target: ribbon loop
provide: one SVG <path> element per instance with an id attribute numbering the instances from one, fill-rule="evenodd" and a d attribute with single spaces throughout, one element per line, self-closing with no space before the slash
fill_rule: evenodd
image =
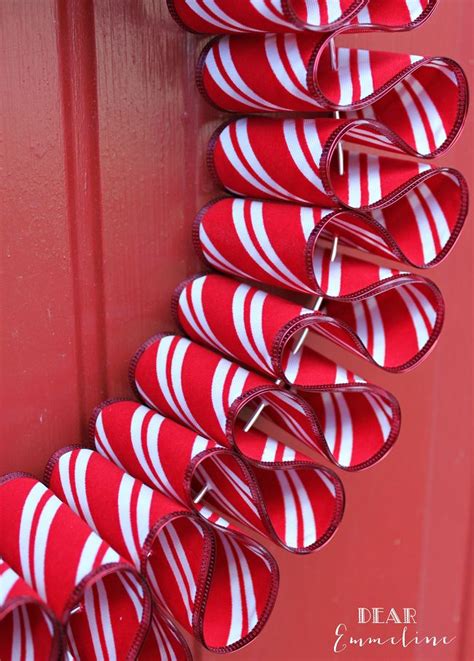
<path id="1" fill-rule="evenodd" d="M 466 210 L 467 190 L 463 177 L 457 171 L 443 168 L 436 169 L 424 164 L 355 151 L 343 151 L 344 168 L 341 175 L 334 156 L 341 139 L 389 151 L 421 156 L 413 140 L 411 145 L 374 120 L 345 120 L 322 118 L 296 119 L 249 117 L 233 120 L 217 129 L 209 144 L 208 161 L 212 173 L 219 184 L 233 194 L 250 197 L 275 199 L 330 208 L 342 206 L 361 211 L 384 208 L 395 203 L 421 206 L 421 215 L 424 203 L 416 201 L 426 188 L 433 211 L 439 207 L 443 213 L 454 205 L 459 216 Z M 452 189 L 455 195 L 453 204 L 445 192 Z M 435 152 L 422 154 L 433 157 Z"/>
<path id="2" fill-rule="evenodd" d="M 291 392 L 203 347 L 180 336 L 162 335 L 150 339 L 137 353 L 132 361 L 130 373 L 132 387 L 148 405 L 229 447 L 238 449 L 245 457 L 257 462 L 274 461 L 275 439 L 254 426 L 247 433 L 239 416 L 248 406 L 256 407 L 263 398 L 267 404 L 263 416 L 275 423 L 271 434 L 286 431 L 309 447 L 322 453 L 334 463 L 347 470 L 359 470 L 378 461 L 392 446 L 398 435 L 400 424 L 399 406 L 395 398 L 382 388 L 369 384 L 328 360 L 320 357 L 317 375 L 317 383 Z M 285 461 L 284 452 L 279 461 Z"/>
<path id="3" fill-rule="evenodd" d="M 178 323 L 191 338 L 220 350 L 254 369 L 269 373 L 299 387 L 314 385 L 327 370 L 325 359 L 307 346 L 303 347 L 301 355 L 292 354 L 291 347 L 301 329 L 305 327 L 389 371 L 398 372 L 408 370 L 428 354 L 438 338 L 444 318 L 444 304 L 441 293 L 434 283 L 417 275 L 398 272 L 382 267 L 374 267 L 377 274 L 385 277 L 357 295 L 325 300 L 325 311 L 316 312 L 233 279 L 215 274 L 199 276 L 185 282 L 175 291 L 174 306 Z"/>
<path id="4" fill-rule="evenodd" d="M 303 30 L 312 30 L 317 31 L 333 29 L 348 22 L 367 4 L 368 0 L 343 0 L 336 6 L 332 0 L 286 0 L 270 4 L 263 0 L 211 0 L 168 0 L 168 7 L 172 16 L 181 26 L 190 31 L 203 33 L 252 32 L 285 32 Z"/>
<path id="5" fill-rule="evenodd" d="M 443 57 L 428 57 L 339 47 L 335 49 L 336 68 L 331 62 L 330 46 L 335 36 L 318 36 L 308 33 L 296 34 L 274 34 L 243 36 L 224 36 L 213 40 L 206 45 L 199 59 L 197 69 L 197 85 L 207 100 L 222 110 L 243 113 L 345 111 L 348 119 L 371 119 L 381 123 L 422 155 L 428 155 L 445 151 L 455 138 L 464 122 L 468 104 L 468 87 L 466 77 L 461 67 L 453 60 Z"/>
<path id="6" fill-rule="evenodd" d="M 315 31 L 331 31 L 346 25 L 347 29 L 375 28 L 389 31 L 396 30 L 410 30 L 423 23 L 431 14 L 437 4 L 437 0 L 421 0 L 414 2 L 407 0 L 328 0 L 281 0 L 269 3 L 264 0 L 167 0 L 169 10 L 174 19 L 185 29 L 194 32 L 212 34 L 242 32 L 297 32 L 302 30 Z"/>
<path id="7" fill-rule="evenodd" d="M 356 249 L 362 258 L 369 254 L 419 268 L 426 268 L 440 262 L 450 251 L 458 238 L 466 216 L 466 208 L 456 215 L 455 185 L 452 179 L 446 178 L 445 183 L 453 188 L 452 195 L 441 195 L 448 203 L 444 212 L 435 202 L 427 185 L 409 195 L 414 206 L 408 205 L 402 214 L 398 214 L 390 207 L 371 214 L 342 210 L 333 210 L 249 199 L 223 198 L 205 206 L 196 217 L 193 230 L 194 246 L 199 255 L 214 268 L 234 276 L 304 293 L 327 296 L 349 296 L 386 277 L 386 273 L 382 270 L 377 274 L 374 270 L 376 266 L 351 257 L 344 248 Z M 331 263 L 329 247 L 337 236 L 339 246 L 336 260 Z"/>

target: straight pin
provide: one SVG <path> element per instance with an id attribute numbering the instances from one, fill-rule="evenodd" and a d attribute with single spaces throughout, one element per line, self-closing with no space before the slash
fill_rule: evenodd
<path id="1" fill-rule="evenodd" d="M 302 332 L 292 352 L 294 356 L 299 352 L 301 348 L 304 343 L 309 332 L 309 328 L 305 328 Z M 330 263 L 333 263 L 336 257 L 337 253 L 338 242 L 338 238 L 339 237 L 335 236 L 333 241 L 330 258 Z M 317 299 L 313 307 L 313 311 L 318 311 L 323 303 L 324 298 L 321 296 L 317 298 Z"/>
<path id="2" fill-rule="evenodd" d="M 247 433 L 253 426 L 260 416 L 266 406 L 266 402 L 262 401 L 257 408 L 251 417 L 244 426 L 243 431 Z M 310 328 L 305 328 L 302 332 L 292 352 L 294 356 L 299 352 L 305 341 Z M 337 148 L 338 152 L 339 174 L 344 175 L 344 165 L 342 145 L 339 141 Z M 330 40 L 331 64 L 333 69 L 337 69 L 337 64 L 335 44 L 334 40 Z M 336 236 L 333 241 L 330 258 L 330 263 L 334 262 L 337 253 L 338 237 Z M 320 296 L 317 299 L 313 307 L 313 311 L 318 311 L 323 303 L 324 298 Z M 200 494 L 199 493 L 194 503 L 198 502 L 203 496 L 207 488 L 206 486 Z M 337 119 L 340 119 L 340 112 L 336 110 L 334 114 Z M 276 385 L 281 385 L 282 381 L 280 378 L 275 381 Z"/>
<path id="3" fill-rule="evenodd" d="M 342 143 L 340 140 L 337 145 L 338 165 L 338 171 L 340 176 L 344 175 L 344 159 L 343 152 Z M 334 115 L 335 119 L 340 119 L 340 112 L 335 110 Z"/>
<path id="4" fill-rule="evenodd" d="M 337 54 L 336 50 L 335 39 L 331 39 L 329 43 L 331 65 L 332 70 L 336 70 L 338 69 L 337 60 Z"/>
<path id="5" fill-rule="evenodd" d="M 248 432 L 252 427 L 259 417 L 266 406 L 266 402 L 262 401 L 254 413 L 243 428 L 244 432 Z M 276 385 L 281 385 L 283 380 L 277 379 L 275 382 Z"/>
<path id="6" fill-rule="evenodd" d="M 198 504 L 199 503 L 210 488 L 208 484 L 206 484 L 201 490 L 198 494 L 194 499 L 193 502 L 194 504 Z"/>
<path id="7" fill-rule="evenodd" d="M 335 39 L 331 39 L 329 43 L 331 67 L 334 71 L 338 70 L 337 54 L 336 50 Z M 338 158 L 338 167 L 339 175 L 343 176 L 344 172 L 344 164 L 342 144 L 340 141 L 337 146 Z M 335 119 L 340 119 L 340 112 L 335 110 L 334 115 Z"/>
<path id="8" fill-rule="evenodd" d="M 260 416 L 266 405 L 266 402 L 262 401 L 257 408 L 254 413 L 243 428 L 244 432 L 248 432 L 253 426 Z M 299 352 L 305 341 L 309 331 L 309 328 L 305 328 L 302 332 L 295 346 L 292 351 L 293 355 L 295 355 Z M 334 262 L 337 254 L 338 242 L 338 238 L 336 235 L 333 240 L 330 257 L 330 263 Z M 313 311 L 318 311 L 323 303 L 324 298 L 320 296 L 317 299 L 313 307 Z M 282 380 L 280 379 L 275 380 L 276 385 L 282 385 Z M 197 498 L 202 498 L 201 494 L 199 494 Z"/>

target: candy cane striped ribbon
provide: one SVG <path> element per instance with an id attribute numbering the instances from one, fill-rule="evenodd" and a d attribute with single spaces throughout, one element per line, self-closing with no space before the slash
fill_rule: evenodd
<path id="1" fill-rule="evenodd" d="M 131 363 L 131 383 L 137 393 L 147 405 L 228 447 L 236 448 L 246 457 L 258 462 L 285 462 L 287 457 L 291 460 L 295 457 L 290 451 L 276 456 L 277 445 L 274 438 L 254 428 L 244 433 L 243 422 L 237 417 L 245 407 L 254 406 L 263 398 L 267 403 L 264 413 L 276 426 L 291 434 L 309 447 L 322 453 L 334 463 L 347 470 L 358 470 L 376 462 L 390 449 L 398 435 L 400 423 L 399 406 L 393 395 L 319 356 L 317 385 L 289 392 L 263 376 L 247 370 L 216 353 L 180 336 L 162 335 L 152 338 L 140 348 Z"/>
<path id="2" fill-rule="evenodd" d="M 328 296 L 349 296 L 375 284 L 389 273 L 375 265 L 355 258 L 342 252 L 344 246 L 358 250 L 361 257 L 368 253 L 418 268 L 425 268 L 440 262 L 449 252 L 457 240 L 466 216 L 466 206 L 458 213 L 455 193 L 459 190 L 451 179 L 445 178 L 448 189 L 443 197 L 448 204 L 443 211 L 425 184 L 405 197 L 406 205 L 396 213 L 389 207 L 372 215 L 250 199 L 226 198 L 206 205 L 196 217 L 193 234 L 196 251 L 214 268 L 240 278 L 246 278 L 291 290 Z M 327 245 L 336 235 L 339 241 L 339 251 L 332 263 Z"/>
<path id="3" fill-rule="evenodd" d="M 139 569 L 146 578 L 156 602 L 168 610 L 187 631 L 194 634 L 209 650 L 225 652 L 241 647 L 254 638 L 264 625 L 271 611 L 276 596 L 278 573 L 272 556 L 262 546 L 240 534 L 212 526 L 161 493 L 147 486 L 93 450 L 65 448 L 52 456 L 49 466 L 50 487 L 81 516 Z"/>
<path id="4" fill-rule="evenodd" d="M 227 277 L 212 274 L 195 277 L 186 281 L 176 290 L 174 299 L 177 321 L 190 338 L 219 350 L 254 369 L 266 372 L 299 387 L 312 385 L 318 382 L 323 358 L 307 345 L 296 356 L 291 353 L 291 346 L 301 328 L 306 327 L 387 370 L 397 372 L 406 370 L 417 364 L 431 350 L 439 336 L 444 316 L 444 303 L 439 289 L 429 280 L 413 274 L 399 272 L 375 265 L 373 270 L 380 275 L 380 280 L 357 295 L 325 301 L 325 312 L 317 312 Z M 369 276 L 371 271 L 369 264 L 367 270 Z"/>
<path id="5" fill-rule="evenodd" d="M 139 656 L 140 661 L 192 661 L 192 655 L 186 642 L 183 636 L 168 616 L 164 614 L 156 604 L 152 604 L 152 617 L 149 629 Z"/>
<path id="6" fill-rule="evenodd" d="M 168 0 L 168 6 L 171 14 L 179 24 L 187 30 L 204 33 L 261 32 L 289 32 L 302 30 L 325 31 L 353 24 L 366 27 L 375 27 L 386 30 L 409 30 L 419 25 L 430 16 L 438 0 Z"/>
<path id="7" fill-rule="evenodd" d="M 207 518 L 210 511 L 220 511 L 250 528 L 267 536 L 284 548 L 300 553 L 313 551 L 328 541 L 335 531 L 342 517 L 344 498 L 342 483 L 333 472 L 312 462 L 304 455 L 277 441 L 273 441 L 273 465 L 268 461 L 246 463 L 239 454 L 231 451 L 142 405 L 129 401 L 115 401 L 101 406 L 91 420 L 91 434 L 97 450 L 129 473 L 149 486 L 169 495 L 175 494 L 181 502 L 195 508 Z M 193 504 L 193 493 L 199 493 L 205 484 L 209 487 L 202 502 L 197 506 Z M 222 516 L 215 522 L 222 525 Z"/>
<path id="8" fill-rule="evenodd" d="M 45 661 L 58 657 L 61 649 L 61 644 L 59 624 L 53 613 L 35 591 L 24 582 L 21 577 L 0 557 L 0 659 L 16 661 Z"/>
<path id="9" fill-rule="evenodd" d="M 324 118 L 306 118 L 276 119 L 253 116 L 234 120 L 220 127 L 209 142 L 208 162 L 215 179 L 231 193 L 258 198 L 274 198 L 328 208 L 343 205 L 357 210 L 382 209 L 401 200 L 404 206 L 411 191 L 420 191 L 425 185 L 437 205 L 444 209 L 451 207 L 451 202 L 445 191 L 453 186 L 444 184 L 448 178 L 458 190 L 459 207 L 466 207 L 467 189 L 462 175 L 455 170 L 444 168 L 433 168 L 427 164 L 352 151 L 343 150 L 344 172 L 340 174 L 333 155 L 341 139 L 413 155 L 420 155 L 418 149 L 424 149 L 423 145 L 409 144 L 374 120 L 343 120 Z M 433 152 L 422 155 L 434 156 Z"/>
<path id="10" fill-rule="evenodd" d="M 15 473 L 3 477 L 0 483 L 0 530 L 9 532 L 1 538 L 1 555 L 8 563 L 53 611 L 63 627 L 67 649 L 63 651 L 74 659 L 135 659 L 144 639 L 149 625 L 151 604 L 148 591 L 135 569 L 107 544 L 86 524 L 41 483 L 27 474 Z"/>
<path id="11" fill-rule="evenodd" d="M 463 124 L 468 106 L 467 80 L 462 68 L 451 59 L 442 57 L 429 57 L 337 47 L 331 56 L 329 45 L 333 36 L 320 36 L 304 33 L 293 34 L 241 36 L 235 35 L 216 38 L 206 45 L 198 61 L 197 74 L 198 87 L 210 103 L 224 110 L 236 112 L 314 112 L 337 109 L 347 112 L 350 119 L 363 118 L 379 121 L 409 144 L 414 144 L 418 153 L 427 154 L 446 149 L 455 138 Z M 337 68 L 331 67 L 331 57 L 336 58 Z"/>

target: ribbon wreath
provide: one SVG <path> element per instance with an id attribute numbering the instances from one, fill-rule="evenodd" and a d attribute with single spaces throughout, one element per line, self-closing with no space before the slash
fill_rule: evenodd
<path id="1" fill-rule="evenodd" d="M 444 304 L 441 292 L 431 280 L 406 268 L 429 269 L 445 258 L 457 240 L 467 215 L 468 191 L 463 175 L 453 168 L 432 166 L 428 162 L 448 149 L 459 136 L 467 111 L 468 88 L 462 68 L 451 59 L 337 47 L 335 38 L 373 29 L 389 31 L 414 29 L 430 17 L 437 0 L 167 0 L 171 14 L 186 30 L 216 35 L 203 49 L 196 66 L 196 85 L 209 103 L 233 115 L 211 137 L 206 157 L 211 173 L 228 195 L 211 201 L 198 213 L 193 226 L 194 247 L 210 270 L 178 284 L 170 305 L 181 334 L 159 333 L 140 346 L 130 364 L 130 383 L 138 401 L 110 399 L 96 407 L 89 424 L 89 448 L 70 446 L 57 451 L 47 464 L 43 483 L 22 472 L 0 478 L 0 547 L 0 657 L 7 659 L 150 659 L 190 661 L 191 654 L 180 628 L 217 653 L 237 650 L 258 635 L 271 613 L 278 586 L 278 568 L 270 552 L 249 534 L 266 539 L 295 554 L 311 553 L 331 540 L 343 517 L 345 498 L 340 475 L 316 458 L 345 471 L 358 471 L 378 463 L 393 446 L 399 434 L 401 414 L 396 397 L 320 353 L 323 338 L 391 373 L 414 368 L 434 348 L 443 324 Z"/>

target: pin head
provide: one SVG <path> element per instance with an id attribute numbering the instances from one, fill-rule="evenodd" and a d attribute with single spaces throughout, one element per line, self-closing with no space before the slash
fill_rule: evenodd
<path id="1" fill-rule="evenodd" d="M 71 615 L 77 614 L 82 612 L 84 609 L 84 607 L 82 603 L 78 603 L 71 609 L 70 614 Z"/>

